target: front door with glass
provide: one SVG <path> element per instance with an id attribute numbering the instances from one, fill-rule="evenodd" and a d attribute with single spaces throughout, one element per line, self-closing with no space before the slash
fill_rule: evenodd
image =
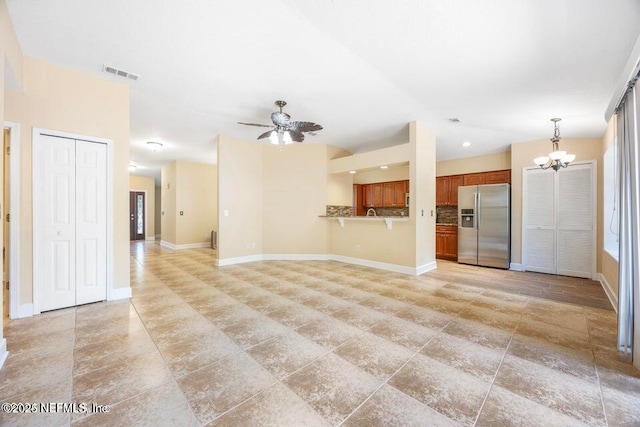
<path id="1" fill-rule="evenodd" d="M 145 192 L 130 191 L 130 240 L 145 240 Z"/>

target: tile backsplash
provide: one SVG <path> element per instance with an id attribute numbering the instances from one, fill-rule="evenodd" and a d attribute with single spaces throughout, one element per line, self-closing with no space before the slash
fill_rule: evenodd
<path id="1" fill-rule="evenodd" d="M 457 206 L 436 206 L 436 223 L 445 224 L 457 224 L 458 218 L 458 210 Z"/>
<path id="2" fill-rule="evenodd" d="M 326 205 L 326 216 L 335 217 L 347 217 L 354 216 L 354 212 L 353 207 L 349 206 Z M 403 207 L 389 207 L 385 208 L 374 208 L 377 216 L 396 216 L 398 217 L 409 216 L 409 208 Z"/>
<path id="3" fill-rule="evenodd" d="M 351 206 L 326 205 L 326 216 L 345 217 L 353 216 L 354 214 L 353 207 Z"/>

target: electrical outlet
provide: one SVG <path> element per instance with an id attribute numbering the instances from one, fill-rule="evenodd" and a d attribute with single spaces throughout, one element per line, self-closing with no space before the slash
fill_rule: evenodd
<path id="1" fill-rule="evenodd" d="M 356 252 L 359 252 L 360 250 L 361 249 L 359 244 L 356 244 L 355 247 Z"/>
<path id="2" fill-rule="evenodd" d="M 254 242 L 251 243 L 251 248 L 254 249 L 256 248 L 256 243 Z"/>

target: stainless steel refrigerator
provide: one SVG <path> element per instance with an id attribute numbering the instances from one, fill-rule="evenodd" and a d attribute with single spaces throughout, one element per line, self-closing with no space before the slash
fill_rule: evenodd
<path id="1" fill-rule="evenodd" d="M 468 264 L 508 269 L 510 264 L 510 184 L 491 184 L 487 185 L 459 186 L 458 191 L 458 262 Z"/>

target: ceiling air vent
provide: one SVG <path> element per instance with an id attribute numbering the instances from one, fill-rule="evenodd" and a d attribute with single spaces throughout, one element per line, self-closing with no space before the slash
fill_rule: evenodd
<path id="1" fill-rule="evenodd" d="M 103 66 L 103 71 L 121 77 L 130 79 L 134 81 L 136 81 L 139 77 L 138 75 L 131 73 L 112 67 L 104 65 Z"/>
<path id="2" fill-rule="evenodd" d="M 460 119 L 456 117 L 451 118 L 447 119 L 451 122 L 455 123 L 459 123 L 460 121 Z"/>

